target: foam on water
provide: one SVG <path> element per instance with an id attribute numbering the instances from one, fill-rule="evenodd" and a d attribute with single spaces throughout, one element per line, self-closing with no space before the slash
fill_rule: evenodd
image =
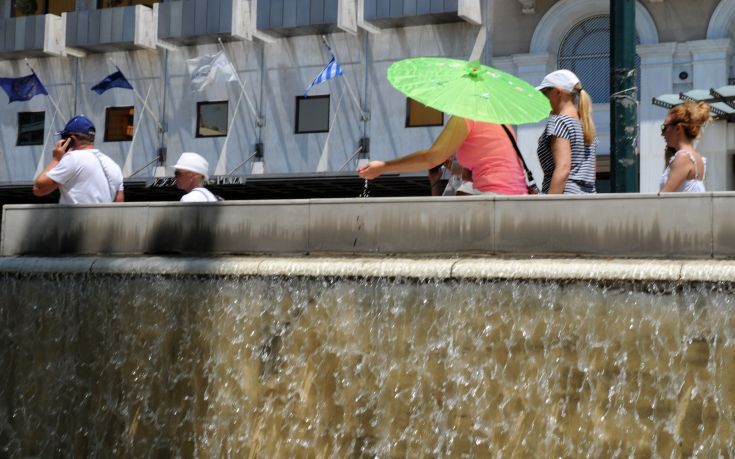
<path id="1" fill-rule="evenodd" d="M 0 293 L 0 456 L 149 457 L 217 457 L 476 456 L 653 456 L 726 455 L 735 450 L 735 320 L 732 292 L 715 284 L 686 285 L 661 283 L 632 288 L 632 284 L 602 285 L 589 282 L 357 280 L 331 278 L 57 275 L 2 275 Z"/>

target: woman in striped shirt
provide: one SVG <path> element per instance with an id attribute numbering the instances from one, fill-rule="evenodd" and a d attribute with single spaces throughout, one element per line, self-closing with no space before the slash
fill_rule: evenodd
<path id="1" fill-rule="evenodd" d="M 591 100 L 587 92 L 582 87 L 580 81 L 575 74 L 568 70 L 558 70 L 546 76 L 537 88 L 550 100 L 552 111 L 538 144 L 537 154 L 544 174 L 542 192 L 546 194 L 576 194 L 595 193 L 596 151 L 598 143 L 594 124 L 591 118 Z"/>

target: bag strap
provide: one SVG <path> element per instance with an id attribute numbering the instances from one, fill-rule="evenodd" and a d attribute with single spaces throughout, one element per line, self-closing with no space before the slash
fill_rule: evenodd
<path id="1" fill-rule="evenodd" d="M 527 166 L 523 156 L 521 153 L 519 148 L 514 137 L 506 125 L 501 125 L 508 136 L 517 154 L 521 161 L 524 168 L 529 186 L 536 186 L 536 184 L 532 173 Z"/>
<path id="2" fill-rule="evenodd" d="M 103 163 L 101 156 L 99 151 L 95 150 L 94 153 L 100 165 L 107 182 L 109 188 L 111 192 L 111 202 L 114 202 L 118 190 L 115 190 L 107 170 Z"/>

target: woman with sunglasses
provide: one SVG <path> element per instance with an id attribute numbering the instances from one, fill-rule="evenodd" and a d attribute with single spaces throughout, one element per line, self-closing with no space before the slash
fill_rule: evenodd
<path id="1" fill-rule="evenodd" d="M 591 117 L 591 100 L 589 94 L 584 90 L 578 77 L 570 70 L 557 70 L 547 75 L 537 88 L 549 99 L 552 109 L 543 132 L 539 139 L 537 153 L 544 176 L 542 190 L 544 194 L 578 194 L 595 193 L 596 159 L 596 152 L 598 141 L 594 124 Z"/>
<path id="2" fill-rule="evenodd" d="M 661 128 L 661 133 L 666 143 L 666 152 L 665 157 L 666 167 L 661 178 L 660 187 L 660 192 L 705 192 L 704 178 L 706 170 L 706 159 L 699 154 L 693 146 L 693 142 L 700 137 L 704 125 L 711 120 L 709 105 L 705 103 L 687 102 L 671 108 Z"/>

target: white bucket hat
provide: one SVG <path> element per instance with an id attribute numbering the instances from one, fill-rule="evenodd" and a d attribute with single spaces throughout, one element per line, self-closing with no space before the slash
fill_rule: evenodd
<path id="1" fill-rule="evenodd" d="M 208 180 L 208 163 L 206 159 L 197 153 L 189 152 L 183 152 L 174 167 L 175 170 L 181 170 L 193 172 L 204 176 L 204 180 Z"/>
<path id="2" fill-rule="evenodd" d="M 535 88 L 538 90 L 542 90 L 546 88 L 558 88 L 569 93 L 574 93 L 576 85 L 580 83 L 579 78 L 572 72 L 565 69 L 552 72 L 546 75 L 540 85 Z"/>

